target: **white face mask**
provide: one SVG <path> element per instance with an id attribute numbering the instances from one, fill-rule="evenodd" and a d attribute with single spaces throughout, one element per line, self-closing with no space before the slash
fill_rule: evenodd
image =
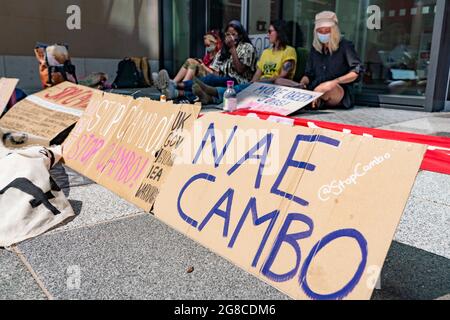
<path id="1" fill-rule="evenodd" d="M 216 47 L 215 45 L 211 45 L 208 47 L 206 47 L 206 51 L 209 53 L 214 52 L 216 48 Z"/>
<path id="2" fill-rule="evenodd" d="M 318 38 L 321 43 L 326 44 L 330 42 L 331 34 L 332 33 L 325 34 L 317 33 Z"/>

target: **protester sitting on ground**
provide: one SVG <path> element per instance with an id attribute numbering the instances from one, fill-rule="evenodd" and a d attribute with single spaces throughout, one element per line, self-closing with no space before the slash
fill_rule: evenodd
<path id="1" fill-rule="evenodd" d="M 210 74 L 218 74 L 217 71 L 210 68 L 212 63 L 222 48 L 222 42 L 220 34 L 218 30 L 213 30 L 204 35 L 204 43 L 206 51 L 205 55 L 203 59 L 193 58 L 188 58 L 181 68 L 173 81 L 176 86 L 179 82 L 191 80 L 195 77 L 204 77 Z M 161 70 L 160 74 L 156 73 L 153 74 L 153 80 L 156 87 L 161 90 L 167 87 L 168 83 L 167 82 L 169 77 L 166 70 Z"/>
<path id="2" fill-rule="evenodd" d="M 312 108 L 327 107 L 335 107 L 342 106 L 346 108 L 353 108 L 353 100 L 350 87 L 356 81 L 363 72 L 364 68 L 358 55 L 355 50 L 354 45 L 349 41 L 342 38 L 338 25 L 338 20 L 335 12 L 326 11 L 316 14 L 314 38 L 313 45 L 309 57 L 304 76 L 299 83 L 285 79 L 278 79 L 274 82 L 279 85 L 295 87 L 323 93 L 325 94 L 312 104 Z"/>
<path id="3" fill-rule="evenodd" d="M 273 83 L 280 78 L 288 79 L 292 80 L 295 74 L 297 62 L 297 55 L 295 49 L 288 45 L 288 40 L 286 24 L 284 21 L 278 21 L 271 23 L 269 29 L 269 39 L 271 47 L 263 51 L 263 53 L 257 65 L 257 70 L 251 82 L 262 82 Z M 222 86 L 218 87 L 209 86 L 199 79 L 195 79 L 195 84 L 193 87 L 194 94 L 198 96 L 203 104 L 217 104 L 222 103 L 226 88 Z M 247 88 L 251 83 L 237 84 L 234 88 L 237 93 Z"/>
<path id="4" fill-rule="evenodd" d="M 199 79 L 207 85 L 217 87 L 226 86 L 227 82 L 231 80 L 238 84 L 247 83 L 251 81 L 255 71 L 256 57 L 256 50 L 252 44 L 245 29 L 239 21 L 233 20 L 227 26 L 225 33 L 225 42 L 221 51 L 216 57 L 210 68 L 218 71 L 218 74 L 210 74 Z M 191 100 L 196 99 L 192 92 L 193 80 L 186 81 L 176 84 L 163 78 L 160 82 L 168 84 L 166 88 L 162 88 L 162 93 L 169 99 L 174 99 L 178 97 L 184 96 Z"/>

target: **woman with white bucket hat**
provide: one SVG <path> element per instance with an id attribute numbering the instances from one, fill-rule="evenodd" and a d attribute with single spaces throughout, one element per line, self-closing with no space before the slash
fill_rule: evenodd
<path id="1" fill-rule="evenodd" d="M 352 42 L 342 38 L 338 23 L 338 19 L 335 13 L 330 11 L 323 11 L 316 15 L 315 20 L 315 27 L 313 44 L 311 50 L 304 75 L 299 84 L 285 79 L 279 79 L 275 84 L 296 87 L 323 93 L 322 97 L 317 100 L 313 103 L 312 108 L 317 108 L 322 106 L 329 107 L 340 107 L 349 108 L 353 107 L 353 100 L 350 89 L 351 85 L 359 79 L 364 70 L 363 66 Z"/>

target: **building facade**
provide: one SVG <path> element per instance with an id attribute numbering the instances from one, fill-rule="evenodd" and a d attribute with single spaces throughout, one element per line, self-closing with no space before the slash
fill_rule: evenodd
<path id="1" fill-rule="evenodd" d="M 175 0 L 173 1 L 160 1 L 163 39 L 161 54 L 165 66 L 172 70 L 181 65 L 185 57 L 202 54 L 202 34 L 209 29 L 223 29 L 231 19 L 240 19 L 246 27 L 259 53 L 268 46 L 267 31 L 272 20 L 282 19 L 288 22 L 292 46 L 310 50 L 313 37 L 315 13 L 325 10 L 335 11 L 338 15 L 343 36 L 354 43 L 367 70 L 361 82 L 356 85 L 356 103 L 363 105 L 406 108 L 430 111 L 450 110 L 449 92 L 450 46 L 450 1 L 444 0 L 305 0 Z"/>

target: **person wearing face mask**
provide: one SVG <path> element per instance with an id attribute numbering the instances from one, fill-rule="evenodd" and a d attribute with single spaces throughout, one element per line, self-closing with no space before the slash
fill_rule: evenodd
<path id="1" fill-rule="evenodd" d="M 225 30 L 225 38 L 223 47 L 209 67 L 218 72 L 199 78 L 205 84 L 215 87 L 227 87 L 227 81 L 232 81 L 236 84 L 250 83 L 256 70 L 256 49 L 252 44 L 246 31 L 239 21 L 233 20 L 227 26 Z M 166 88 L 161 91 L 169 99 L 174 99 L 182 96 L 194 101 L 196 97 L 193 93 L 192 89 L 194 82 L 190 80 L 176 84 L 169 82 Z"/>
<path id="2" fill-rule="evenodd" d="M 281 20 L 271 23 L 268 31 L 269 37 L 270 47 L 264 50 L 260 59 L 257 64 L 257 69 L 252 79 L 251 83 L 247 83 L 239 84 L 234 86 L 236 93 L 243 91 L 253 83 L 257 82 L 274 83 L 276 79 L 282 78 L 292 80 L 295 74 L 297 62 L 297 54 L 294 48 L 288 45 L 289 40 L 287 32 L 287 23 Z M 227 88 L 223 87 L 215 87 L 209 86 L 198 79 L 194 79 L 196 84 L 193 87 L 194 94 L 199 97 L 202 104 L 218 104 L 222 103 L 224 94 Z"/>
<path id="3" fill-rule="evenodd" d="M 170 81 L 176 85 L 181 82 L 191 80 L 195 77 L 204 77 L 210 74 L 218 74 L 215 70 L 211 68 L 211 65 L 222 48 L 222 41 L 218 30 L 213 30 L 204 35 L 205 54 L 203 59 L 193 58 L 188 58 L 179 71 L 175 78 L 171 80 L 166 70 L 161 70 L 160 72 L 153 75 L 154 85 L 160 90 L 161 90 L 167 87 Z"/>
<path id="4" fill-rule="evenodd" d="M 342 38 L 338 24 L 338 19 L 335 13 L 330 11 L 325 11 L 316 15 L 314 39 L 304 75 L 299 84 L 285 79 L 278 79 L 275 84 L 295 87 L 323 93 L 322 97 L 312 103 L 312 108 L 327 107 L 340 107 L 349 108 L 353 107 L 353 100 L 350 87 L 353 83 L 357 81 L 364 72 L 364 68 L 353 44 L 349 41 Z"/>

